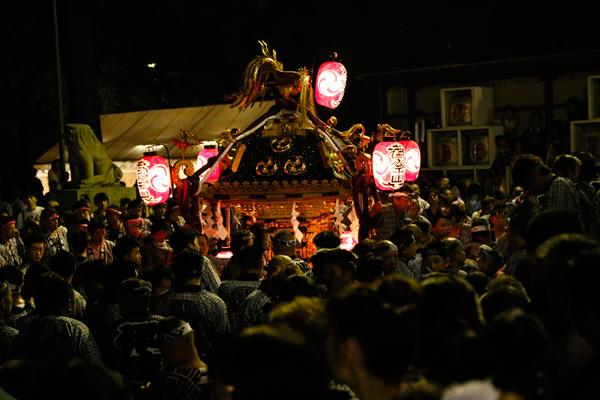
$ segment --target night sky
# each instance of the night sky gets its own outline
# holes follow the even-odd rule
[[[327,51],[337,51],[350,73],[344,102],[335,112],[342,127],[358,123],[377,123],[377,88],[355,78],[358,74],[600,49],[600,34],[595,14],[583,7],[492,1],[478,2],[468,6],[460,2],[428,2],[313,0],[300,2],[264,0],[236,0],[224,2],[180,0],[158,1],[109,0],[99,1],[57,0],[65,122],[97,124],[99,114],[149,109],[185,107],[222,103],[240,87],[243,71],[249,60],[260,52],[259,40],[265,40],[287,70],[317,67]],[[13,166],[27,167],[56,141],[58,129],[58,109],[52,0],[4,3],[0,19],[2,30],[0,76],[1,105],[0,132],[3,144],[1,151],[3,183],[15,175]],[[156,69],[147,68],[147,63],[156,63]],[[14,172],[5,174],[9,165]]]

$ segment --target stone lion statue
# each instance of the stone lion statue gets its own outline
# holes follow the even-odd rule
[[[115,185],[123,177],[123,173],[120,168],[115,165],[107,153],[104,146],[94,133],[90,126],[83,124],[67,124],[67,131],[65,137],[68,150],[72,181],[74,185],[100,186]]]

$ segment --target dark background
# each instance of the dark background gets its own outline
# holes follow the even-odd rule
[[[326,51],[337,51],[350,74],[344,101],[334,112],[342,128],[361,122],[369,133],[378,122],[378,88],[372,83],[355,79],[360,74],[536,56],[600,49],[599,25],[589,7],[568,4],[486,1],[475,2],[431,2],[308,0],[302,2],[262,0],[216,2],[181,0],[158,1],[106,0],[101,1],[56,0],[57,8],[63,91],[64,123],[88,123],[100,135],[99,114],[149,109],[185,107],[224,103],[239,89],[246,63],[260,52],[259,40],[266,41],[286,70],[318,67]],[[52,0],[6,2],[1,13],[0,68],[0,177],[3,191],[24,181],[24,174],[41,154],[58,141],[59,119],[53,9]],[[151,61],[157,65],[153,70],[146,66]]]

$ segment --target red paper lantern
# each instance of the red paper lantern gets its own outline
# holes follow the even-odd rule
[[[416,180],[419,174],[421,161],[420,149],[417,143],[413,141],[396,141],[390,142],[383,141],[374,147],[372,162],[373,168],[373,177],[378,189],[387,191],[399,189],[403,185],[405,181],[411,182]]]
[[[343,97],[347,79],[347,70],[340,62],[326,62],[321,65],[317,73],[315,99],[319,105],[333,109],[339,105]]]
[[[197,169],[199,169],[208,163],[208,161],[210,158],[219,154],[219,152],[215,145],[205,145],[203,150],[200,151],[197,157]],[[212,182],[218,180],[221,171],[221,167],[220,162],[210,175],[204,182]],[[202,174],[200,178],[204,178],[210,169],[209,168]]]
[[[170,169],[168,164],[162,157],[154,155],[146,155],[138,161],[136,168],[138,190],[143,201],[149,205],[154,205],[166,202],[170,195],[171,184]]]

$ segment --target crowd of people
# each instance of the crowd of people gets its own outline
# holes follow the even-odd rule
[[[270,230],[264,223],[252,223],[231,232],[228,258],[220,258],[214,239],[187,225],[174,200],[148,208],[140,200],[112,199],[100,192],[91,200],[83,198],[68,210],[31,192],[0,208],[0,398],[31,399],[55,393],[63,398],[168,399],[531,399],[598,398],[600,303],[594,291],[598,281],[600,196],[595,160],[589,153],[557,156],[550,167],[538,156],[525,154],[513,163],[514,192],[486,191],[473,182],[462,191],[449,180],[409,182],[372,205],[367,223],[369,234],[350,249],[342,249],[337,230],[324,230],[313,237],[316,250],[307,260],[298,256],[299,245],[291,229]]]

